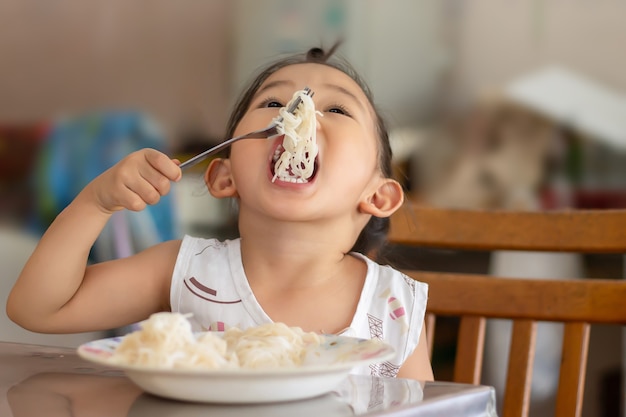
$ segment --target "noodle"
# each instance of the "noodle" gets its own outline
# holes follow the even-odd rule
[[[274,158],[274,173],[273,181],[278,180],[297,183],[306,183],[312,177],[314,170],[314,164],[318,151],[316,140],[316,115],[321,113],[316,111],[313,100],[303,89],[296,92],[290,102],[284,107],[279,110],[279,116],[273,121],[277,122],[279,132],[284,135],[282,146],[277,149]],[[286,110],[298,97],[303,101],[293,114]]]
[[[281,323],[269,323],[261,326],[249,328],[244,331],[236,328],[232,328],[226,331],[224,336],[229,348],[239,360],[240,366],[244,368],[266,368],[293,367],[301,365],[304,359],[307,347],[313,345],[320,345],[321,337],[314,333],[307,333],[296,327],[289,327]]]
[[[230,328],[222,336],[209,332],[195,336],[185,314],[161,312],[151,315],[149,319],[141,323],[141,329],[125,336],[114,352],[111,361],[118,364],[137,365],[162,368],[194,369],[232,369],[236,368],[255,369],[264,369],[300,366],[305,358],[307,347],[317,346],[321,343],[322,337],[312,332],[308,333],[297,327],[289,327],[282,323],[270,323],[246,329]]]

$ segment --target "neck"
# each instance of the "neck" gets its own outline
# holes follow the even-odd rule
[[[296,222],[260,221],[242,216],[239,223],[243,264],[250,282],[268,279],[279,285],[295,287],[321,285],[341,273],[348,263],[356,261],[352,256],[347,255],[354,242],[354,232],[345,228],[346,221],[341,224]]]

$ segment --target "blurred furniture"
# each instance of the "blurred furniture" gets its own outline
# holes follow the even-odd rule
[[[24,123],[9,123],[0,121],[0,221],[4,221],[16,223],[25,221],[32,210],[33,200],[31,174],[36,161],[37,155],[47,133],[48,125],[42,122]]]
[[[590,325],[595,323],[626,324],[626,282],[621,280],[597,279],[563,280],[521,279],[474,274],[433,272],[411,269],[404,272],[411,277],[429,284],[426,330],[432,355],[436,316],[460,317],[453,381],[478,384],[481,376],[486,318],[512,319],[513,327],[502,413],[503,417],[528,415],[537,322],[564,322],[564,331],[559,383],[556,399],[556,416],[581,416],[589,339]],[[464,250],[517,250],[592,253],[626,253],[626,210],[529,212],[460,210],[429,207],[418,204],[409,204],[392,216],[389,240],[391,244]]]
[[[77,113],[52,122],[35,164],[32,181],[34,185],[35,203],[32,224],[42,234],[57,216],[78,194],[92,180],[131,153],[144,148],[152,148],[168,154],[169,150],[164,131],[151,115],[138,110],[97,110]],[[89,261],[100,262],[129,256],[163,241],[180,237],[174,205],[174,192],[161,197],[158,203],[138,212],[126,210],[116,212],[100,234],[89,255]]]

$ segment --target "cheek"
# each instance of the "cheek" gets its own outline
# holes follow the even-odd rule
[[[373,138],[361,136],[362,137],[354,137],[354,140],[350,140],[340,141],[336,144],[337,148],[335,153],[338,157],[346,166],[350,167],[356,171],[370,173],[378,168],[378,148],[377,143]]]
[[[267,156],[268,149],[266,139],[245,139],[234,143],[231,147],[230,157],[233,175],[235,177],[242,177],[250,173],[254,173],[254,175],[258,175],[260,169],[268,165]]]
[[[279,114],[278,109],[272,108],[264,108],[262,109],[257,109],[249,110],[249,112],[244,115],[237,125],[234,132],[234,136],[240,135],[264,128],[270,124],[273,118]]]
[[[246,172],[245,167],[250,165],[252,162],[252,157],[254,154],[253,150],[246,146],[236,145],[232,145],[230,156],[233,175],[238,176],[241,172]]]

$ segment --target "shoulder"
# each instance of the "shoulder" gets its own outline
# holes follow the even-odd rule
[[[376,280],[376,285],[379,287],[392,288],[396,291],[407,294],[414,298],[426,300],[428,291],[428,284],[423,282],[418,281],[408,276],[400,271],[389,265],[382,265],[363,255],[357,253],[354,255],[361,259],[366,263],[368,271],[368,275],[373,276]]]
[[[169,241],[162,242],[152,246],[138,253],[135,257],[144,258],[148,258],[152,260],[150,261],[158,264],[159,263],[165,262],[173,258],[175,259],[180,249],[182,241],[180,240],[167,240]]]
[[[196,268],[200,268],[205,271],[208,268],[224,268],[228,266],[231,258],[240,259],[240,250],[239,239],[229,240],[225,240],[200,238],[186,235],[182,240],[177,256],[175,274],[182,274]]]
[[[180,247],[180,253],[189,256],[209,256],[212,254],[224,252],[232,248],[239,248],[239,239],[222,241],[218,239],[210,238],[211,239],[190,236],[186,235],[182,240]]]
[[[362,302],[366,307],[366,314],[362,320],[359,329],[362,334],[381,339],[392,345],[396,350],[396,356],[384,364],[380,364],[371,369],[375,374],[389,376],[393,376],[412,353],[418,344],[424,321],[428,287],[426,283],[417,281],[398,270],[388,265],[382,265],[362,255],[355,254],[367,264],[367,277]]]

